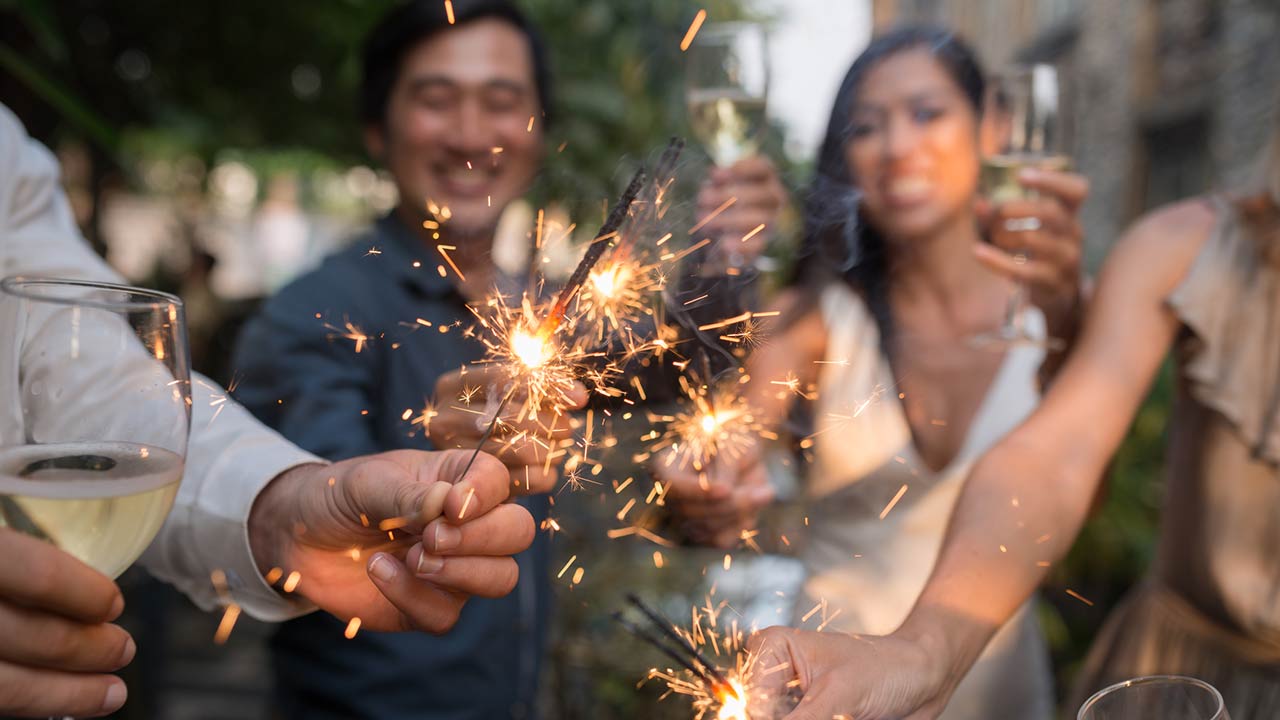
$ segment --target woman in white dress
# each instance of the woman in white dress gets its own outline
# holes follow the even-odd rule
[[[808,533],[801,555],[808,574],[796,614],[826,603],[805,625],[830,631],[885,634],[897,628],[915,601],[934,563],[959,486],[973,460],[1034,409],[1039,399],[1041,376],[1052,364],[1038,346],[976,347],[971,339],[1001,326],[1016,279],[1030,283],[1032,301],[1017,319],[1031,334],[1071,339],[1081,303],[1079,268],[1080,230],[1074,216],[1088,189],[1079,176],[1047,172],[1020,177],[1039,197],[992,208],[978,198],[984,76],[971,51],[951,33],[929,28],[906,28],[878,37],[852,65],[838,93],[806,207],[806,232],[795,280],[780,298],[783,322],[749,360],[749,394],[766,417],[781,427],[798,395],[807,395],[811,431],[805,485]],[[1026,607],[991,642],[985,655],[959,687],[944,719],[1049,718],[1053,710],[1050,670],[1042,635]],[[722,462],[700,480],[685,471],[658,468],[671,487],[667,498],[696,539],[731,548],[770,496],[756,452]],[[1037,217],[1038,230],[1011,232],[1006,219]],[[1018,260],[1003,249],[1030,251],[1031,260]]]

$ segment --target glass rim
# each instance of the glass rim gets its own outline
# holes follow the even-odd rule
[[[1082,720],[1085,716],[1086,711],[1090,710],[1097,702],[1119,690],[1136,686],[1160,684],[1185,684],[1208,690],[1210,695],[1216,702],[1215,715],[1225,711],[1225,702],[1220,692],[1212,684],[1194,677],[1178,675],[1153,675],[1129,679],[1113,684],[1102,689],[1090,696],[1081,707],[1077,714],[1077,720]]]
[[[161,291],[109,282],[69,278],[19,276],[6,277],[0,281],[0,293],[38,302],[45,302],[70,306],[87,306],[102,309],[125,311],[143,309],[157,309],[175,306],[182,309],[184,303],[178,296]],[[127,296],[126,300],[112,301],[89,298],[61,297],[41,294],[30,289],[39,287],[68,287],[121,292]]]

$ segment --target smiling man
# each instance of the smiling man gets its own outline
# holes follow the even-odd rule
[[[471,447],[481,439],[474,415],[454,409],[464,388],[457,369],[482,357],[483,347],[457,327],[473,319],[465,304],[509,284],[490,259],[496,227],[503,208],[526,192],[540,168],[549,91],[544,49],[536,31],[511,3],[498,0],[453,0],[451,22],[443,2],[427,0],[397,7],[374,28],[365,44],[361,109],[367,148],[395,177],[400,204],[360,238],[275,296],[246,328],[237,351],[238,398],[261,419],[307,450],[332,460],[395,448]],[[453,631],[445,636],[364,632],[344,639],[344,623],[321,613],[284,624],[273,639],[277,716],[285,718],[435,718],[452,720],[532,717],[550,599],[547,538],[541,533],[530,550],[517,557],[520,579],[510,596],[470,601]],[[424,581],[448,571],[447,553],[460,539],[445,531],[410,549],[405,561]],[[510,452],[503,457],[512,476],[521,479],[518,492],[546,492],[551,478],[537,453]],[[540,521],[548,511],[546,494],[530,494],[519,500]],[[459,273],[439,274],[441,243],[457,247],[449,254]],[[433,399],[440,410],[425,435],[420,417],[424,401]],[[472,372],[469,385],[484,386]]]

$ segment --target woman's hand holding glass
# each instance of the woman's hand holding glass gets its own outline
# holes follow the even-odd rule
[[[1070,172],[1028,168],[1019,172],[1018,181],[1023,187],[1034,192],[1027,197],[997,203],[985,198],[977,200],[978,215],[989,243],[975,246],[974,251],[979,261],[995,272],[1027,286],[1031,302],[1045,313],[1051,336],[1064,337],[1059,328],[1069,328],[1079,310],[1082,291],[1083,230],[1078,215],[1089,191],[1089,182],[1084,176]]]
[[[771,160],[762,155],[750,155],[726,167],[713,166],[699,188],[697,199],[697,219],[705,223],[700,229],[701,235],[715,239],[715,244],[703,269],[704,274],[722,274],[728,270],[755,266],[774,235],[780,218],[789,201],[789,197]]]

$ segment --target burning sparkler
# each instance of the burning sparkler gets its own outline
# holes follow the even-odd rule
[[[518,391],[524,390],[525,402],[516,416],[534,419],[545,402],[550,401],[553,408],[564,407],[586,358],[600,355],[575,346],[568,346],[558,338],[571,302],[589,278],[591,271],[618,232],[637,197],[644,179],[644,170],[637,170],[567,283],[541,320],[528,296],[522,299],[520,313],[510,312],[500,294],[486,303],[493,312],[488,316],[477,313],[478,321],[489,337],[481,337],[487,349],[486,362],[501,364],[509,373],[508,386],[494,411],[485,431],[462,472],[464,477],[501,420],[504,409]]]
[[[739,374],[730,380],[717,383],[702,383],[686,374],[679,377],[679,386],[686,400],[684,408],[670,416],[653,416],[654,421],[666,421],[666,431],[658,437],[652,448],[654,452],[670,451],[663,462],[681,469],[689,466],[701,474],[715,459],[724,456],[729,459],[739,458],[761,437],[775,437],[764,425],[739,389],[748,376]]]
[[[627,594],[628,603],[643,615],[647,626],[633,624],[620,613],[614,613],[615,620],[631,633],[677,663],[679,668],[651,669],[645,680],[657,679],[664,682],[668,690],[663,699],[674,693],[690,697],[695,720],[701,720],[714,712],[714,720],[751,720],[753,712],[767,712],[779,699],[769,697],[752,682],[757,675],[756,658],[745,650],[746,632],[739,627],[736,619],[725,625],[721,621],[722,612],[729,607],[726,600],[715,604],[709,595],[702,607],[693,607],[689,629],[679,628],[633,594]],[[723,670],[709,658],[708,654],[714,657],[732,657],[731,669]]]

